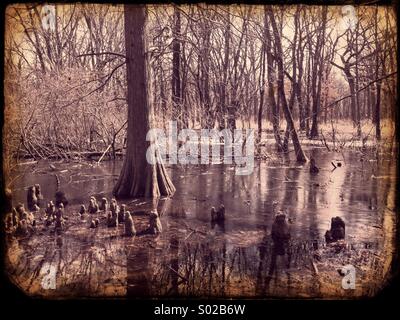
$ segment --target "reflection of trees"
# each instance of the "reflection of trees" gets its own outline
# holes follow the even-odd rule
[[[95,237],[99,237],[94,230],[89,232],[86,228],[77,233],[76,226],[71,226],[72,230],[63,236],[62,240],[54,235],[45,235],[38,237],[32,237],[29,242],[21,241],[16,246],[10,243],[8,249],[8,261],[7,270],[11,278],[27,293],[60,296],[72,296],[81,295],[86,296],[111,295],[125,295],[126,261],[126,255],[125,248],[120,241],[110,241],[112,236],[107,229],[101,237],[101,241],[96,241]],[[46,265],[50,265],[56,269],[57,278],[57,290],[44,290],[41,286],[42,277],[41,270]]]
[[[134,247],[128,248],[127,263],[127,295],[133,297],[145,297],[151,295],[150,288],[150,284],[151,278],[149,270],[149,252],[150,248],[141,246],[139,247]]]
[[[172,249],[165,255],[159,256],[160,260],[153,264],[158,266],[152,279],[152,295],[157,296],[216,296],[220,297],[229,296],[258,296],[273,295],[281,292],[283,287],[286,293],[293,288],[290,270],[302,268],[302,273],[307,273],[305,266],[309,266],[309,254],[311,245],[307,242],[292,244],[287,248],[289,254],[282,257],[277,255],[272,243],[269,241],[269,237],[265,237],[258,247],[235,247],[228,249],[225,240],[221,243],[179,242],[179,248]]]
[[[310,175],[309,187],[308,191],[307,206],[306,206],[308,214],[309,222],[309,239],[313,240],[319,237],[318,230],[317,216],[318,212],[318,205],[322,202],[321,200],[317,202],[317,195],[321,195],[319,189],[319,185],[321,182],[317,175]],[[318,155],[315,150],[311,150],[310,157],[316,158]]]
[[[283,169],[271,169],[273,170],[269,170],[267,185],[267,190],[265,198],[265,203],[268,205],[264,208],[265,212],[269,214],[270,221],[269,225],[272,225],[273,218],[274,218],[273,214],[277,212],[274,212],[273,202],[279,199],[283,189],[281,185],[282,184],[280,180],[281,178],[281,170]]]
[[[157,288],[164,288],[153,293],[157,296],[169,295],[194,296],[224,296],[227,288],[233,279],[239,276],[239,272],[246,273],[237,262],[243,259],[244,251],[237,248],[227,254],[226,244],[216,247],[212,244],[208,243],[184,243],[170,252],[170,254],[166,255],[161,258],[160,267],[157,271],[153,280]],[[175,251],[179,249],[179,254]],[[170,277],[166,276],[168,273]],[[173,290],[168,288],[174,288]]]
[[[178,291],[179,269],[179,261],[178,257],[179,247],[179,239],[174,235],[173,234],[170,240],[170,257],[171,255],[170,271],[171,287],[169,291],[173,296],[174,296],[178,295],[179,291]]]
[[[117,236],[120,231],[99,229],[92,232],[76,228],[73,235],[68,233],[64,236],[62,244],[57,244],[56,236],[45,236],[31,239],[29,244],[23,242],[10,244],[9,250],[13,252],[8,254],[11,259],[8,270],[11,276],[28,292],[43,294],[50,294],[40,289],[41,270],[45,263],[50,264],[57,269],[57,290],[50,292],[55,296],[95,296],[126,295],[134,297],[153,296],[216,296],[220,297],[249,296],[284,296],[302,293],[317,294],[317,282],[310,269],[310,254],[313,244],[309,241],[292,241],[287,249],[291,256],[277,256],[268,234],[257,246],[242,247],[238,246],[230,246],[224,238],[217,237],[210,241],[203,239],[188,241],[183,238],[178,229],[174,228],[156,238],[148,236],[138,236],[134,239]]]
[[[369,165],[365,165],[361,171],[360,166],[364,161],[360,163],[359,153],[348,153],[346,161],[353,167],[351,172],[347,171],[344,180],[342,189],[345,196],[344,199],[348,199],[346,204],[348,209],[344,211],[345,220],[350,225],[354,225],[361,218],[355,213],[361,210],[371,210],[371,214],[363,215],[364,222],[365,221],[376,223],[378,218],[376,214],[377,201],[378,191],[377,185],[379,182],[375,179],[371,177],[372,171],[372,167]],[[382,175],[388,175],[387,167],[385,169],[382,162],[381,164],[377,164],[379,172],[382,168],[383,171]],[[367,158],[364,154],[363,158]],[[352,210],[352,208],[356,208],[356,210]]]
[[[298,187],[297,189],[300,172],[301,170],[294,168],[295,169],[288,167],[285,171],[285,177],[287,177],[288,178],[290,182],[284,183],[285,188],[283,200],[281,205],[282,209],[294,206],[296,210],[297,209],[296,205],[299,204],[298,193]]]
[[[304,196],[305,213],[298,208],[298,217],[295,224],[300,236],[307,236],[307,241],[299,241],[300,237],[294,237],[297,242],[290,245],[291,255],[290,266],[283,260],[275,255],[268,234],[258,246],[240,247],[230,243],[230,233],[213,232],[213,241],[203,238],[204,234],[182,229],[183,221],[197,229],[200,223],[208,230],[208,220],[198,219],[192,224],[192,220],[161,214],[172,211],[167,206],[177,204],[182,205],[179,198],[146,203],[146,210],[157,206],[163,221],[170,224],[159,237],[145,235],[134,238],[121,237],[123,226],[118,229],[109,229],[102,226],[98,229],[89,230],[87,224],[70,216],[61,241],[48,230],[42,231],[43,226],[39,224],[37,234],[28,239],[10,242],[7,246],[7,271],[20,286],[30,293],[69,297],[122,295],[139,296],[216,296],[220,297],[243,296],[288,296],[290,289],[296,295],[303,289],[310,294],[319,294],[317,282],[310,267],[311,240],[315,238],[323,190],[315,183],[321,183],[324,175],[309,176],[308,172],[295,169],[270,169],[263,167],[255,168],[255,177],[262,176],[264,180],[259,187],[252,178],[234,176],[234,171],[225,171],[221,165],[215,169],[214,175],[198,175],[197,182],[175,178],[178,186],[181,182],[181,189],[194,190],[199,200],[206,200],[208,196],[220,202],[229,201],[227,191],[236,189],[236,196],[245,195],[240,188],[241,184],[247,186],[251,197],[258,194],[258,200],[265,200],[265,206],[261,206],[261,201],[253,203],[251,208],[266,214],[264,225],[272,225],[272,204],[274,200],[282,200],[281,204],[297,206],[303,201],[295,183],[282,183],[282,177],[285,172],[290,180],[306,181]],[[378,208],[384,208],[387,194],[392,190],[395,180],[381,177],[393,173],[396,165],[395,158],[377,163],[377,179],[363,180],[361,176],[354,173],[355,159],[348,155],[348,166],[340,168],[354,174],[346,176],[342,187],[350,193],[344,199],[354,199],[345,205],[350,209],[361,201],[366,208],[369,203],[363,194],[367,193],[372,198],[379,197]],[[57,269],[57,290],[47,291],[41,289],[42,272],[46,264]],[[198,218],[209,217],[209,201],[196,201]],[[137,215],[134,220],[141,231],[148,218]],[[349,220],[357,218],[354,210],[348,210]],[[380,214],[371,214],[367,219],[380,219]],[[232,201],[234,210],[244,204]],[[232,230],[228,219],[228,231]],[[325,276],[323,268],[319,275]],[[310,237],[306,234],[310,229]],[[211,182],[211,188],[206,187]]]
[[[388,161],[382,161],[378,166],[379,170],[378,168],[379,175],[388,175],[387,179],[382,179],[382,185],[379,185],[378,188],[380,191],[379,195],[382,197],[381,201],[384,206],[388,206],[392,205],[389,202],[390,198],[389,195],[391,188],[395,188],[398,186],[398,182],[396,178],[396,174],[397,164],[396,159],[397,161],[397,155],[396,144],[393,144],[393,139],[389,145],[386,154],[389,159],[385,159]],[[383,162],[387,162],[385,166]],[[375,185],[378,183],[376,181]]]

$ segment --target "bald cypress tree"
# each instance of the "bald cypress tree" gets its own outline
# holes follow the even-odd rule
[[[127,143],[127,150],[123,166],[118,180],[114,188],[113,193],[118,197],[157,197],[161,195],[169,196],[175,192],[175,188],[170,180],[163,164],[159,162],[152,164],[148,163],[146,156],[146,152],[151,143],[146,140],[147,132],[150,130],[153,117],[153,109],[149,101],[150,91],[150,85],[149,80],[150,68],[146,51],[146,23],[147,17],[145,5],[125,5],[124,9],[125,25],[125,35],[126,55],[128,116]]]

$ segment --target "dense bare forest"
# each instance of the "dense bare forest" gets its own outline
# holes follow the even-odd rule
[[[8,212],[7,270],[13,282],[29,294],[55,297],[96,296],[335,297],[362,297],[375,295],[389,279],[394,247],[396,169],[397,37],[397,17],[393,6],[364,5],[356,6],[170,4],[166,5],[59,4],[54,5],[16,4],[7,7],[5,18],[3,164],[4,184],[13,198]],[[233,146],[240,144],[240,155],[252,156],[250,175],[237,175],[238,162],[212,162],[195,159],[179,164],[152,151],[148,133],[153,127],[169,131],[175,123],[177,130],[192,129],[196,139],[199,132],[244,129],[255,133],[255,138],[234,136]],[[351,295],[341,283],[340,268],[350,265],[357,271],[357,285]],[[57,274],[57,290],[49,292],[43,282],[53,273]],[[227,136],[219,136],[211,147],[229,148]],[[185,145],[186,138],[177,142],[176,148]],[[255,155],[246,147],[254,142]],[[23,208],[27,198],[28,212]]]
[[[190,6],[148,6],[148,23],[146,32],[151,68],[149,83],[157,123],[162,126],[172,119],[178,121],[178,127],[201,128],[253,127],[257,129],[261,141],[263,130],[273,130],[276,145],[286,151],[291,133],[295,143],[299,134],[312,138],[338,134],[342,131],[338,124],[352,124],[359,138],[380,139],[382,128],[387,126],[387,120],[393,120],[396,100],[396,21],[393,8],[368,6],[342,12],[342,7],[284,6],[263,7],[259,6],[222,6],[201,4]],[[124,145],[126,114],[126,76],[123,7],[115,5],[73,5],[56,6],[54,29],[44,27],[41,7],[25,5],[8,8],[5,53],[7,136],[6,151],[13,156],[38,159],[52,157],[64,158],[108,149],[117,154]]]

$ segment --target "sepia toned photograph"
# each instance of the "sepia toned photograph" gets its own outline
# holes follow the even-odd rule
[[[396,273],[398,241],[396,196],[398,192],[397,99],[397,9],[394,3],[367,2],[331,5],[281,4],[154,3],[138,4],[49,3],[17,3],[4,7],[4,96],[2,142],[2,223],[4,276],[18,291],[30,298],[51,300],[152,298],[205,299],[373,299],[389,285]]]

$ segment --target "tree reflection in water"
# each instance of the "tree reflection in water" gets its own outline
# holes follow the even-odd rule
[[[68,168],[69,178],[60,173],[60,179],[67,189],[70,202],[65,214],[68,218],[65,229],[60,237],[44,225],[44,212],[39,218],[36,233],[25,238],[9,238],[7,244],[7,271],[11,279],[28,294],[54,297],[145,296],[285,297],[340,297],[344,295],[337,269],[348,263],[356,265],[361,283],[352,294],[357,296],[374,294],[385,276],[382,267],[386,263],[390,246],[383,239],[387,230],[384,224],[394,213],[385,209],[393,203],[386,196],[395,189],[395,162],[383,155],[376,161],[364,165],[364,171],[362,175],[357,152],[344,152],[345,162],[332,173],[331,154],[316,149],[311,153],[321,167],[320,174],[310,177],[307,167],[291,163],[289,159],[257,164],[253,177],[237,177],[230,166],[201,166],[188,168],[174,168],[172,176],[178,191],[173,198],[153,201],[134,199],[124,202],[132,215],[138,235],[133,238],[123,236],[123,226],[107,229],[104,216],[100,213],[95,216],[101,221],[98,229],[88,229],[91,216],[82,221],[77,212],[81,203],[87,203],[89,195],[109,197],[119,167],[105,163],[100,166],[84,168],[60,165],[60,172]],[[55,194],[54,178],[39,167],[23,175],[14,198],[16,202],[25,201],[25,186],[40,182],[46,202]],[[283,210],[291,220],[292,238],[283,256],[278,255],[270,236],[274,216],[278,209]],[[346,246],[339,252],[332,246],[324,246],[323,235],[333,215],[342,216],[346,222]],[[160,215],[164,231],[157,236],[147,234],[148,212],[156,207]],[[218,207],[222,203],[226,206],[226,220],[222,223],[210,223],[210,206]],[[56,290],[45,290],[41,284],[48,269],[56,272]]]

